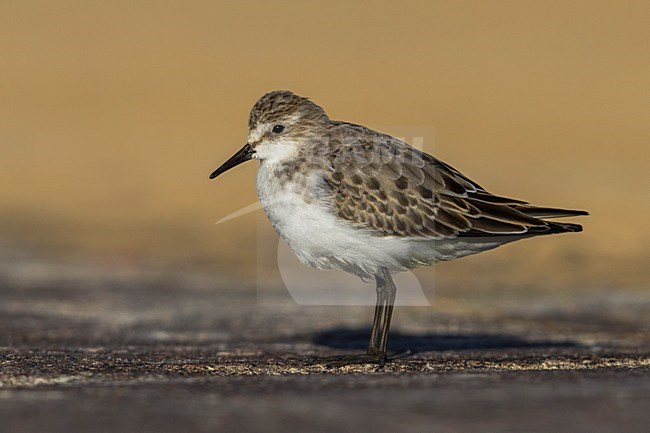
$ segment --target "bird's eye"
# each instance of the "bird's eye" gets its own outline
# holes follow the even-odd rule
[[[273,133],[278,134],[282,133],[285,129],[286,128],[282,125],[278,124],[273,126],[272,131]]]

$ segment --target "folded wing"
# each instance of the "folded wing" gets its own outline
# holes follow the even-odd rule
[[[523,201],[493,195],[449,165],[394,138],[357,125],[338,123],[333,127],[325,159],[327,164],[325,177],[326,197],[340,217],[360,227],[372,230],[384,235],[439,239],[466,236],[493,236],[539,234],[581,230],[580,225],[550,222],[542,219],[582,215],[587,212],[532,206]]]

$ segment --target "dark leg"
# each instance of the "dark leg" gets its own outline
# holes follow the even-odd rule
[[[380,360],[380,364],[384,364],[387,358],[387,345],[391,321],[396,294],[396,287],[393,282],[389,271],[385,268],[381,268],[376,278],[377,282],[377,304],[375,314],[375,321],[373,325],[370,342],[367,354],[378,356]]]
[[[386,268],[382,268],[381,271],[385,281],[385,292],[386,302],[385,311],[383,319],[383,326],[381,336],[379,351],[382,353],[385,361],[387,354],[387,344],[396,295],[396,287],[389,272]]]
[[[375,354],[379,352],[379,342],[382,322],[385,314],[385,293],[386,281],[382,278],[384,277],[376,274],[376,304],[373,322],[369,344],[367,352],[369,354]]]
[[[387,359],[387,344],[390,325],[396,293],[396,287],[393,282],[389,271],[385,268],[380,268],[376,276],[377,288],[377,299],[369,344],[366,354],[362,355],[344,356],[332,357],[322,361],[331,366],[340,366],[354,364],[379,363],[382,367]]]

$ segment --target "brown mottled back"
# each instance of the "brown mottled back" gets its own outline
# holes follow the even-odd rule
[[[325,183],[330,194],[328,198],[339,216],[358,226],[376,231],[380,234],[387,235],[426,238],[448,238],[460,236],[521,235],[528,233],[552,232],[556,230],[571,231],[573,225],[553,223],[536,218],[535,208],[522,201],[494,196],[450,166],[390,136],[376,132],[362,126],[341,122],[331,122],[328,150],[325,156],[328,167],[325,173]],[[566,216],[582,213],[555,209],[557,216]]]

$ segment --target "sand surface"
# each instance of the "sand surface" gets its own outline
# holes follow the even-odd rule
[[[382,369],[370,365],[330,368],[313,360],[319,357],[360,352],[365,348],[372,311],[370,307],[296,305],[282,287],[261,288],[224,280],[203,272],[139,271],[65,266],[5,257],[0,283],[0,419],[7,432],[248,431],[423,431],[475,432],[565,431],[578,432],[645,431],[650,419],[650,357],[648,309],[650,300],[644,291],[592,290],[589,297],[571,291],[548,294],[512,292],[510,302],[483,302],[487,293],[438,290],[432,307],[401,307],[396,310],[390,362]],[[493,290],[493,297],[505,296]]]

